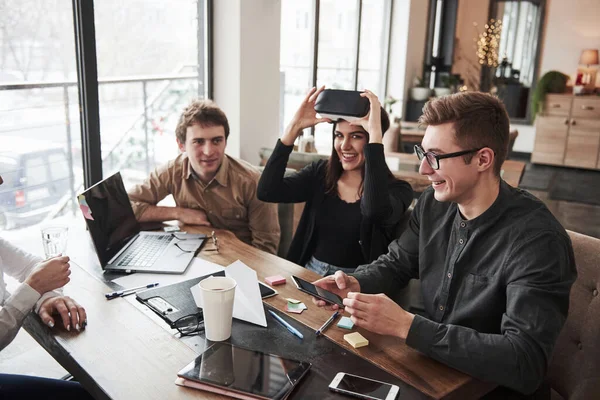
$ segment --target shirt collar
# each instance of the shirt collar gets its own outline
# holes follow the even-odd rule
[[[197,174],[193,169],[186,154],[187,167],[187,171],[185,177],[185,179],[193,178],[196,182],[200,183],[204,187],[208,187],[214,181],[215,181],[222,186],[227,187],[228,185],[228,179],[227,179],[229,167],[229,160],[227,155],[224,155],[223,160],[215,176],[208,184],[204,184],[200,179]]]
[[[462,223],[465,223],[468,228],[474,229],[495,218],[502,213],[504,209],[508,206],[507,202],[508,202],[507,196],[509,196],[510,186],[505,182],[501,178],[499,192],[497,197],[490,207],[477,217],[471,220],[466,220],[460,213],[458,206],[456,208],[457,216],[456,220]]]

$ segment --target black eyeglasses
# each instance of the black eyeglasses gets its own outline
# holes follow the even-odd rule
[[[425,158],[432,169],[437,170],[439,169],[439,160],[448,158],[452,158],[464,155],[471,153],[476,152],[482,149],[483,147],[475,149],[467,150],[451,153],[440,155],[438,155],[432,152],[425,152],[423,148],[419,145],[415,145],[414,148],[419,161],[421,161]]]
[[[181,336],[187,336],[204,330],[204,323],[203,318],[201,313],[196,314],[185,316],[180,318],[174,322],[172,327],[178,330]]]
[[[180,243],[174,243],[175,246],[181,251],[185,253],[193,253],[197,251],[198,249],[197,245],[193,250],[188,250],[183,248],[178,244]],[[171,233],[171,236],[181,241],[190,240],[194,238],[180,237],[175,234],[176,233]]]

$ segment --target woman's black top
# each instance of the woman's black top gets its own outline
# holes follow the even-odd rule
[[[360,244],[360,230],[361,220],[360,201],[349,203],[343,200],[336,194],[326,194],[324,201],[318,213],[316,228],[316,247],[314,253],[314,257],[323,262],[336,266],[346,268],[356,268],[357,266],[365,263]]]
[[[279,139],[264,169],[258,184],[257,197],[263,201],[277,203],[297,203],[306,202],[304,209],[286,258],[295,263],[303,266],[314,255],[317,244],[316,235],[317,218],[325,200],[325,175],[328,161],[322,160],[309,164],[301,170],[288,176],[284,177],[286,166],[294,146],[286,146]],[[363,192],[360,202],[361,217],[359,245],[365,262],[370,263],[386,252],[390,242],[398,236],[396,229],[413,199],[412,187],[406,182],[389,176],[382,144],[368,144],[364,146],[365,164],[365,176],[363,184]],[[335,265],[343,268],[345,265]]]

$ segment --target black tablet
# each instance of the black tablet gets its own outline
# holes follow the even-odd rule
[[[295,386],[311,367],[311,363],[289,359],[275,355],[240,347],[224,342],[217,342],[209,347],[192,362],[179,372],[178,376],[187,380],[203,384],[205,390],[218,389],[220,393],[227,392],[249,396],[262,399],[285,399]]]

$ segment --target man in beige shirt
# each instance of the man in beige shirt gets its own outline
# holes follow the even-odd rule
[[[263,203],[256,198],[256,191],[260,172],[247,162],[226,155],[225,150],[229,133],[229,126],[225,113],[210,100],[195,100],[183,111],[176,129],[176,137],[179,148],[182,152],[178,157],[155,169],[144,183],[133,188],[128,194],[137,219],[141,222],[177,220],[185,224],[211,226],[232,231],[239,239],[253,246],[271,253],[276,254],[280,236],[276,204]],[[170,194],[174,196],[176,207],[164,207],[155,205]]]

